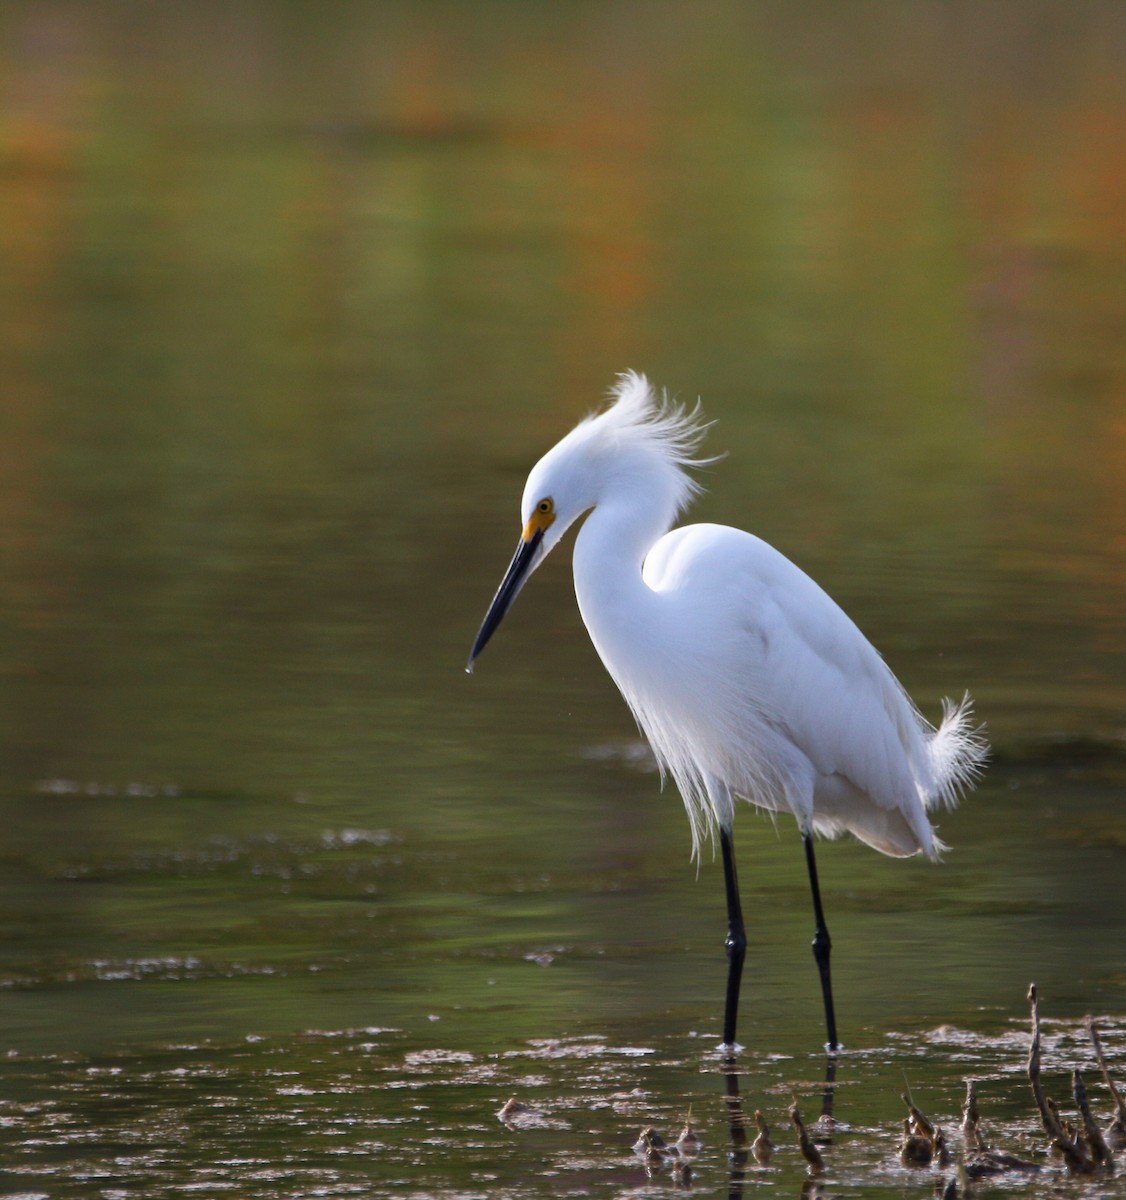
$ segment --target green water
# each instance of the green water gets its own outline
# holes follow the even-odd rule
[[[1021,1083],[1026,985],[1035,978],[1069,1061],[1086,1062],[1077,1018],[1103,1015],[1110,1058],[1126,1074],[1126,420],[1123,9],[1112,4],[778,4],[3,4],[0,30],[0,1195],[634,1195],[679,1186],[668,1173],[650,1179],[629,1148],[642,1125],[696,1119],[707,1143],[694,1188],[798,1190],[803,1174],[791,1143],[780,1167],[732,1178],[717,1043],[724,971],[721,870],[706,854],[697,876],[680,801],[661,790],[574,609],[566,543],[522,595],[472,677],[462,673],[471,640],[514,545],[526,469],[631,366],[706,409],[717,462],[692,516],[751,527],[816,576],[868,633],[927,713],[970,688],[996,751],[983,785],[941,824],[945,863],[893,862],[846,842],[820,850],[843,1040],[836,1115],[854,1128],[827,1180],[838,1194],[932,1189],[895,1159],[904,1069],[943,1121],[956,1116],[966,1073],[992,1079],[991,1110],[1012,1147],[1034,1154],[1035,1121]],[[736,830],[750,938],[742,1023],[744,1101],[782,1127],[792,1092],[817,1114],[823,1037],[797,831],[743,812]],[[544,1117],[514,1133],[493,1115],[515,1093]]]

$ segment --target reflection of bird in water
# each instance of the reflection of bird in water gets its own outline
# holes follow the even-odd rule
[[[693,413],[656,397],[644,376],[621,375],[611,407],[579,424],[535,465],[524,488],[519,546],[472,646],[470,669],[525,582],[573,522],[589,512],[574,545],[573,566],[578,605],[592,641],[648,739],[663,770],[673,776],[685,801],[697,854],[703,835],[718,835],[727,885],[729,967],[723,1037],[733,1049],[745,939],[731,834],[736,798],[795,816],[802,832],[815,914],[814,954],[820,971],[830,1050],[838,1046],[830,979],[830,942],[819,895],[812,835],[848,832],[887,855],[936,854],[941,849],[927,816],[937,805],[954,805],[960,789],[973,779],[986,753],[986,743],[972,727],[969,701],[946,703],[940,727],[929,726],[871,644],[830,597],[782,554],[748,532],[710,523],[668,530],[698,487],[687,473],[705,428]]]

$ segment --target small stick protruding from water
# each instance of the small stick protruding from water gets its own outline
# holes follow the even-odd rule
[[[986,1144],[980,1130],[980,1115],[977,1103],[976,1081],[969,1077],[966,1081],[966,1098],[963,1105],[962,1133],[967,1147],[972,1150],[979,1151],[986,1149]]]
[[[771,1141],[769,1128],[760,1110],[756,1110],[754,1114],[755,1125],[758,1131],[758,1135],[752,1145],[752,1152],[759,1165],[766,1165],[770,1160],[775,1147]]]
[[[1062,1156],[1070,1169],[1080,1173],[1089,1173],[1094,1165],[1084,1142],[1079,1139],[1072,1130],[1065,1128],[1053,1101],[1044,1095],[1040,1077],[1040,1059],[1041,1043],[1038,1004],[1035,984],[1031,984],[1028,995],[1031,1012],[1032,1036],[1027,1070],[1029,1079],[1045,1131],[1048,1135],[1052,1145]]]
[[[512,1096],[496,1114],[497,1118],[509,1128],[513,1128],[531,1115],[534,1115],[534,1110],[528,1105],[518,1100]]]
[[[904,1120],[904,1136],[899,1149],[901,1162],[904,1166],[913,1167],[925,1167],[930,1165],[934,1156],[934,1148],[930,1139],[926,1136],[913,1131],[915,1127],[910,1120]]]
[[[1073,1091],[1083,1124],[1083,1133],[1089,1154],[1094,1164],[1113,1168],[1114,1157],[1103,1136],[1097,1122],[1090,1111],[1085,1084],[1078,1069],[1073,1069]]]
[[[788,1110],[792,1122],[798,1135],[800,1150],[808,1165],[811,1172],[815,1174],[820,1173],[824,1168],[824,1160],[809,1135],[804,1124],[795,1098]]]
[[[908,1094],[901,1094],[901,1099],[908,1108],[910,1118],[915,1127],[915,1132],[925,1137],[933,1143],[935,1138],[936,1132],[935,1128],[931,1121],[917,1108]]]
[[[901,1094],[901,1099],[908,1108],[909,1116],[905,1123],[904,1139],[900,1147],[900,1158],[905,1166],[926,1166],[936,1159],[939,1166],[949,1165],[950,1158],[944,1135],[915,1104],[909,1094]]]
[[[1013,1154],[987,1145],[980,1131],[980,1113],[977,1105],[976,1080],[967,1079],[967,1091],[963,1109],[963,1119],[962,1130],[966,1145],[965,1161],[959,1168],[964,1196],[968,1194],[969,1181],[1016,1171],[1028,1173],[1038,1173],[1041,1169],[1039,1164],[1024,1160]]]
[[[701,1141],[693,1126],[689,1116],[678,1137],[676,1145],[681,1154],[692,1156],[699,1153]]]
[[[637,1140],[631,1148],[650,1163],[660,1163],[663,1159],[667,1144],[665,1139],[654,1127],[650,1126],[641,1130]]]
[[[1126,1145],[1126,1103],[1117,1088],[1107,1066],[1098,1030],[1093,1018],[1088,1017],[1087,1027],[1102,1076],[1115,1104],[1115,1115],[1106,1131],[1106,1135],[1116,1148]]]

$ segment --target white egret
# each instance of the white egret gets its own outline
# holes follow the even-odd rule
[[[631,372],[620,376],[609,408],[582,421],[534,466],[523,492],[519,546],[471,648],[469,670],[526,581],[573,522],[589,512],[573,546],[573,572],[579,610],[595,647],[647,738],[662,770],[676,781],[689,815],[695,856],[705,836],[718,837],[726,876],[728,973],[723,1034],[725,1048],[733,1049],[746,937],[737,883],[732,831],[736,798],[795,817],[802,833],[815,917],[813,949],[821,980],[830,1052],[839,1048],[830,977],[830,943],[818,887],[813,836],[849,832],[884,854],[901,857],[921,852],[935,859],[941,849],[927,812],[953,804],[979,771],[988,747],[972,724],[970,700],[947,702],[937,730],[927,722],[872,645],[832,599],[784,555],[750,533],[710,523],[668,530],[699,486],[685,469],[710,460],[693,457],[707,428],[698,415],[656,395],[645,377]]]

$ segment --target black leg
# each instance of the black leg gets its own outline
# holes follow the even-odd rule
[[[730,1168],[728,1196],[734,1200],[743,1200],[750,1152],[745,1116],[742,1106],[739,1078],[736,1072],[734,1057],[728,1059],[724,1068],[725,1090],[725,1102],[727,1107],[731,1145],[729,1157]]]
[[[837,1061],[835,1053],[830,1052],[827,1056],[824,1086],[822,1096],[822,1108],[819,1121],[823,1128],[832,1126],[833,1118],[833,1107]]]
[[[830,966],[831,941],[826,925],[821,900],[814,853],[812,834],[803,834],[803,838],[815,917],[815,933],[812,944],[813,953],[819,970],[824,1003],[828,1040],[827,1048],[831,1054],[839,1050],[831,983]]]
[[[720,839],[725,878],[725,885],[728,916],[728,931],[725,943],[729,964],[725,1008],[723,1040],[726,1047],[733,1052],[736,1045],[735,1033],[741,978],[746,946],[746,938],[739,893],[731,830],[720,828]]]

